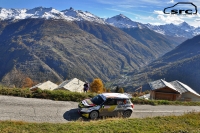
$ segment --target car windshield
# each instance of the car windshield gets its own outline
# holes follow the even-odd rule
[[[99,105],[103,103],[104,101],[100,95],[98,95],[94,97],[90,100],[96,105]]]

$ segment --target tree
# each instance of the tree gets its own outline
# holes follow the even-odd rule
[[[90,91],[93,92],[100,93],[104,92],[104,86],[101,79],[97,78],[95,79],[94,79],[92,83],[90,85]]]
[[[107,89],[106,92],[110,93],[112,91],[109,89]]]
[[[15,66],[11,71],[12,72],[10,72],[3,77],[2,82],[3,84],[9,86],[13,86],[19,88],[23,87],[23,83],[25,78],[26,78],[25,74],[24,74],[20,71],[17,70]]]
[[[28,88],[32,87],[34,83],[33,82],[29,77],[26,77],[23,82],[23,88]]]
[[[124,93],[124,89],[122,88],[120,88],[118,92],[119,93]]]
[[[119,89],[118,85],[115,90],[115,92],[117,92],[118,94]]]

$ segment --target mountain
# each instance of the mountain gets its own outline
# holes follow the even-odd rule
[[[184,41],[189,38],[191,38],[199,34],[200,34],[200,28],[196,28],[187,24],[186,22],[181,23],[183,24],[175,25],[174,24],[158,25],[144,24],[137,22],[133,21],[129,18],[121,14],[111,17],[112,18],[103,19],[87,11],[75,10],[72,8],[61,11],[59,11],[51,7],[52,8],[39,7],[35,7],[37,8],[29,9],[10,9],[0,8],[0,20],[8,20],[13,21],[25,19],[35,18],[35,19],[39,18],[46,19],[60,19],[70,21],[88,21],[103,24],[109,24],[114,26],[118,28],[143,28],[147,27],[152,30],[161,34],[175,38],[176,38],[177,43],[179,39],[184,40]]]
[[[175,48],[178,44],[178,43],[171,41],[168,39],[163,35],[153,31],[147,28],[141,28],[143,29],[137,28],[124,28],[120,30],[122,30],[133,37],[134,38],[139,41],[143,44],[145,45],[152,50],[154,54],[155,52],[156,58],[157,58],[161,56]]]
[[[46,80],[50,80],[54,82],[59,82],[65,79],[75,77],[79,78],[83,80],[90,79],[97,77],[101,78],[105,81],[117,76],[119,76],[120,70],[124,57],[120,57],[118,53],[108,47],[106,43],[90,34],[82,30],[74,23],[62,20],[55,20],[33,19],[27,19],[8,24],[1,33],[0,38],[0,77],[2,81],[8,83],[13,82],[9,80],[15,75],[25,75],[29,77],[35,81],[42,82]]]
[[[130,28],[145,27],[143,25],[137,22],[135,22],[130,19],[122,14],[120,14],[113,17],[109,18],[108,18],[105,20],[106,22],[116,27],[121,28]]]
[[[105,23],[104,20],[86,11],[77,10],[77,11],[72,8],[61,11],[59,11],[53,8],[35,7],[37,8],[29,9],[10,9],[0,8],[0,20],[12,20],[10,21],[18,20],[34,18],[37,19],[37,18],[50,19],[63,19],[69,21],[79,21],[83,20],[100,23]]]
[[[140,70],[139,72],[135,73],[130,73],[126,76],[126,80],[121,79],[114,82],[117,83],[121,82],[121,86],[122,85],[132,86],[132,90],[135,86],[137,88],[138,86],[147,84],[150,80],[151,81],[159,79],[165,79],[168,81],[178,80],[188,85],[193,88],[193,89],[199,93],[200,93],[200,89],[199,88],[200,84],[199,80],[200,76],[200,69],[199,71],[200,65],[200,61],[199,63],[200,57],[200,35],[196,36],[191,39],[189,39],[181,44],[173,50],[167,53],[163,56],[157,60],[153,62],[146,67]],[[127,87],[130,92],[131,88]]]
[[[181,37],[186,38],[186,39],[191,38],[197,35],[198,33],[199,32],[195,30],[199,30],[198,29],[194,27],[189,25],[185,22],[184,22],[178,25],[171,24],[161,25],[156,25],[146,24],[147,27],[152,30],[161,34],[169,36]]]
[[[173,37],[159,34],[151,30],[146,25],[139,23],[133,21],[121,14],[112,18],[105,20],[86,11],[75,10],[72,8],[61,11],[51,8],[38,7],[31,9],[8,9],[0,8],[0,71],[0,80],[5,83],[11,84],[18,76],[27,76],[38,82],[42,82],[46,80],[50,80],[54,82],[60,82],[63,80],[76,77],[82,80],[87,80],[91,81],[93,78],[98,77],[105,81],[119,77],[124,74],[137,71],[165,53],[174,48],[179,43],[176,39],[182,37]],[[182,31],[187,30],[190,28],[187,24],[183,24]],[[198,27],[192,30],[198,31]],[[117,25],[122,26],[120,29]],[[116,23],[111,24],[112,21]]]
[[[124,64],[122,67],[122,68],[127,70],[129,71],[140,68],[141,67],[146,65],[152,61],[156,58],[157,53],[155,53],[149,48],[137,40],[133,38],[132,37],[121,30],[110,25],[106,25],[96,24],[89,22],[78,21],[77,24],[81,29],[91,34],[92,34],[99,39],[100,39],[107,43],[107,47],[108,46],[116,51],[119,55],[123,56],[125,60],[123,60]]]
[[[3,20],[12,20],[10,21],[25,19],[32,18],[36,18],[53,19],[64,19],[71,20],[70,17],[66,17],[63,13],[55,9],[51,8],[35,7],[37,8],[29,9],[10,9],[0,8],[0,19]]]
[[[144,24],[137,22],[133,21],[129,18],[123,15],[124,14],[120,14],[113,17],[105,19],[105,21],[109,24],[121,29],[132,29],[136,28],[143,29],[147,29],[147,28],[160,34],[164,35],[167,40],[168,38],[168,41],[178,45],[185,41],[186,40],[195,36],[199,34],[200,34],[200,28],[196,28],[187,24],[188,23],[184,22],[178,25],[170,24],[162,25],[158,25]]]
[[[156,58],[157,54],[145,45],[130,36],[121,30],[108,24],[103,24],[86,21],[73,21],[45,19],[37,19],[25,19],[12,22],[8,21],[0,21],[0,24],[2,28],[0,36],[0,78],[3,83],[11,84],[13,81],[13,74],[17,79],[17,76],[27,76],[34,80],[34,81],[41,82],[48,80],[55,82],[60,82],[63,80],[75,77],[83,80],[87,80],[91,81],[93,78],[98,77],[106,81],[120,76],[122,72],[132,71],[146,65]]]
[[[86,21],[95,22],[103,24],[105,24],[105,21],[101,18],[90,13],[91,12],[85,11],[86,12],[79,10],[75,10],[71,7],[70,9],[67,9],[60,12],[64,13],[64,15],[69,16],[73,18],[75,19],[73,20],[79,21],[83,20]]]

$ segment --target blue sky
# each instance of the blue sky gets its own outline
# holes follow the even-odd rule
[[[145,23],[159,24],[163,24],[170,23],[178,24],[185,21],[191,25],[196,26],[200,26],[200,0],[190,0],[192,1],[185,0],[179,1],[180,2],[191,2],[195,4],[198,8],[199,12],[197,15],[169,15],[163,14],[163,9],[167,7],[172,6],[177,3],[178,1],[175,0],[0,0],[0,7],[5,8],[25,8],[29,9],[40,6],[45,7],[52,7],[56,9],[61,11],[62,10],[68,9],[72,6],[75,10],[79,10],[88,11],[100,17],[105,18],[111,17],[119,14],[123,14],[128,17],[134,21]]]

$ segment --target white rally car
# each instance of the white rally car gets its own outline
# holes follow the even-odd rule
[[[95,119],[99,117],[100,116],[115,116],[130,117],[133,111],[134,104],[133,106],[133,104],[128,96],[129,95],[118,93],[101,93],[103,94],[98,94],[98,95],[90,99],[86,99],[80,102],[78,106],[79,107],[79,111],[81,115],[87,118]]]

